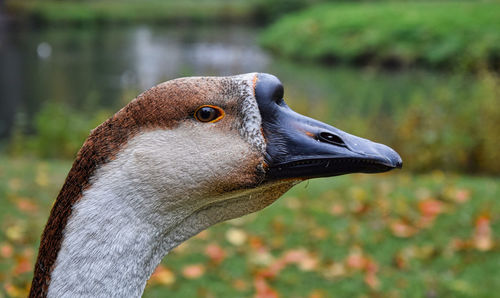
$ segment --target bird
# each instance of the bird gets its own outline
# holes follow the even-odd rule
[[[352,173],[379,173],[402,167],[402,158],[392,148],[347,133],[327,124],[294,112],[285,102],[283,85],[276,76],[264,73],[250,73],[233,76],[217,77],[189,77],[170,80],[146,90],[91,132],[79,151],[51,211],[41,239],[29,297],[137,297],[142,295],[147,281],[164,256],[179,244],[214,224],[258,211],[271,204],[294,185],[311,178],[328,177]]]

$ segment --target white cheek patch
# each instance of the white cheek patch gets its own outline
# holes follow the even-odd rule
[[[248,142],[257,149],[260,153],[264,154],[266,150],[266,144],[263,136],[261,130],[262,121],[257,102],[254,95],[253,85],[253,81],[257,73],[250,73],[237,76],[231,77],[240,91],[240,98],[242,99],[241,108],[241,118],[242,124],[239,130],[240,135]]]
[[[113,160],[99,168],[91,180],[91,185],[74,206],[64,232],[64,239],[55,264],[49,289],[49,297],[139,297],[143,291],[146,281],[162,258],[169,250],[202,229],[216,223],[209,218],[218,218],[214,215],[196,218],[197,226],[179,226],[185,218],[211,204],[223,200],[220,196],[208,196],[218,183],[226,181],[232,176],[244,174],[243,164],[255,162],[256,151],[234,131],[227,132],[221,131],[214,125],[203,123],[183,123],[171,130],[157,130],[140,133],[129,141]],[[177,232],[169,233],[174,228]]]

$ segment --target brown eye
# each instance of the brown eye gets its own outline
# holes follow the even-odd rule
[[[194,116],[198,121],[203,122],[215,122],[223,118],[224,116],[224,112],[221,108],[214,106],[209,105],[205,105],[200,107],[195,111]]]

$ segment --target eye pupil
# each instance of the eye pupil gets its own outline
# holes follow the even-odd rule
[[[216,121],[221,118],[224,114],[224,112],[218,108],[210,106],[203,106],[199,108],[198,108],[195,113],[195,117],[198,121],[203,122],[211,122],[215,120]]]
[[[208,121],[212,120],[213,117],[215,113],[215,110],[212,108],[208,107],[204,107],[199,110],[198,116],[200,120]]]

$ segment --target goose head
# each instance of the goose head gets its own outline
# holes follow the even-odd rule
[[[288,107],[283,99],[283,86],[276,76],[253,73],[229,77],[194,77],[177,79],[160,84],[146,91],[101,125],[93,130],[81,149],[54,205],[42,238],[30,295],[34,297],[47,296],[67,297],[84,296],[140,296],[149,277],[164,256],[174,247],[213,224],[257,211],[269,205],[295,184],[310,178],[333,176],[356,172],[373,173],[382,172],[401,167],[402,161],[398,154],[387,146],[351,135],[331,126],[296,113]]]

